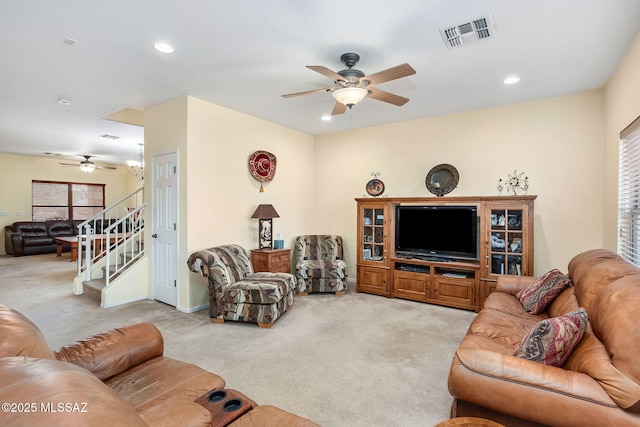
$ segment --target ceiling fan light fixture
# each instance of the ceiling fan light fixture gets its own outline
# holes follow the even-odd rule
[[[153,46],[155,50],[161,53],[170,54],[174,53],[174,48],[170,44],[163,42],[155,42]]]
[[[350,108],[360,102],[368,95],[368,91],[366,89],[357,87],[346,87],[338,89],[332,92],[332,96],[336,99],[336,101],[349,107]]]
[[[86,173],[89,173],[95,170],[96,167],[95,164],[91,163],[83,163],[80,167],[81,170]]]

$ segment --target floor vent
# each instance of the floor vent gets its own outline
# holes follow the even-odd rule
[[[490,16],[478,18],[469,22],[441,29],[440,32],[448,48],[451,49],[459,47],[481,40],[487,39],[493,37],[494,29]]]

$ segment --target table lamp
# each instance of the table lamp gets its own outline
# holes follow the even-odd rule
[[[260,204],[250,218],[257,218],[259,225],[259,249],[272,249],[273,245],[272,218],[279,218],[279,215],[272,204]]]

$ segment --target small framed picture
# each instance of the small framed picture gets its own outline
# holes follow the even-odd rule
[[[364,249],[363,252],[363,259],[366,260],[371,260],[372,258],[372,254],[371,249]]]

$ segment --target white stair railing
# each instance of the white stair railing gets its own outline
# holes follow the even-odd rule
[[[78,225],[78,276],[85,274],[84,279],[91,280],[92,276],[96,276],[94,269],[97,262],[105,257],[105,262],[100,264],[106,265],[104,276],[107,287],[112,278],[144,254],[143,234],[144,224],[143,217],[145,208],[143,187],[93,216],[93,217]]]

